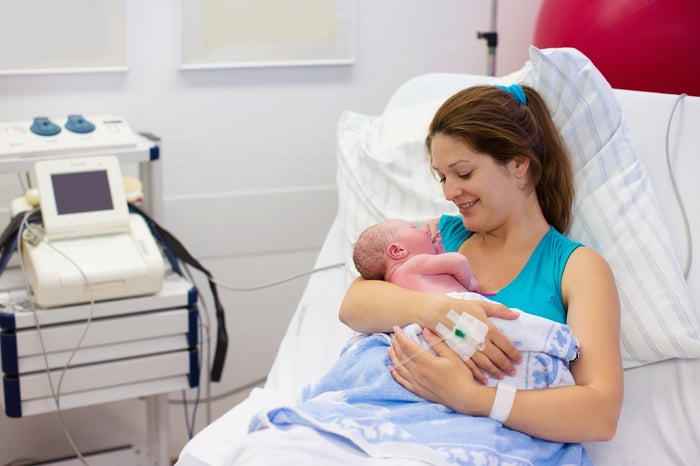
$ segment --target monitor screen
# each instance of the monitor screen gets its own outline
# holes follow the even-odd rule
[[[108,210],[113,210],[113,205],[108,177],[106,170],[52,174],[51,177],[57,213],[59,215]]]

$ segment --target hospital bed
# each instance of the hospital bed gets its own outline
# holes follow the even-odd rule
[[[345,261],[346,266],[315,273],[310,279],[287,330],[264,388],[254,389],[247,398],[197,434],[183,449],[176,466],[224,465],[245,436],[251,417],[258,411],[275,406],[295,403],[303,387],[316,381],[328,370],[353,332],[338,321],[337,311],[347,286],[356,274],[348,260],[353,241],[364,226],[384,218],[399,217],[419,222],[452,210],[428,171],[422,146],[427,124],[440,102],[457,90],[475,84],[521,82],[535,87],[544,97],[572,155],[577,189],[574,220],[569,235],[599,250],[609,260],[618,282],[623,313],[621,343],[625,369],[625,397],[617,433],[613,441],[585,444],[590,457],[596,465],[694,465],[700,457],[700,341],[700,256],[698,249],[700,210],[696,177],[700,170],[700,98],[612,89],[586,57],[572,49],[531,49],[529,60],[520,71],[501,78],[452,74],[427,74],[405,82],[390,98],[383,113],[374,116],[345,111],[338,124],[338,213],[318,257],[317,267]],[[343,464],[340,452],[336,464]]]

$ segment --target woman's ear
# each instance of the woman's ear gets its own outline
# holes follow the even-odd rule
[[[530,163],[530,158],[524,155],[515,157],[510,161],[511,173],[517,178],[521,178],[525,177],[528,171]]]

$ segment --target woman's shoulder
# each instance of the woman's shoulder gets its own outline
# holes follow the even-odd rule
[[[611,268],[605,258],[592,248],[583,245],[579,245],[571,254],[569,261],[574,268],[588,270],[594,269],[598,270]]]
[[[606,277],[612,278],[612,271],[610,266],[606,259],[594,249],[579,243],[567,239],[570,243],[578,246],[571,249],[562,278],[563,278],[562,285],[566,289],[566,283],[580,283],[581,280],[585,280],[589,277],[594,276],[599,278]]]
[[[573,240],[560,232],[550,225],[550,229],[545,235],[544,239],[559,245],[574,247],[578,247],[585,246],[583,243]]]

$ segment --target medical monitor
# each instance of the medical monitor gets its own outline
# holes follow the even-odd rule
[[[40,201],[43,223],[46,234],[50,239],[77,237],[124,232],[129,232],[129,217],[119,162],[115,155],[95,157],[42,161],[35,164],[35,175]]]

